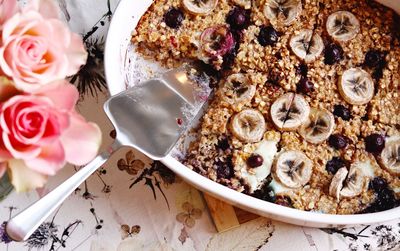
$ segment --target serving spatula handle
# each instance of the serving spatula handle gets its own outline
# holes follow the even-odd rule
[[[15,241],[23,241],[27,239],[62,203],[73,191],[93,173],[102,165],[106,162],[113,152],[119,148],[120,144],[115,141],[108,149],[97,156],[88,164],[56,188],[34,203],[8,221],[5,228],[8,236]]]

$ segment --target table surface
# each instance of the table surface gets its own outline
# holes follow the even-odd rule
[[[243,224],[239,227],[223,233],[217,233],[214,226],[201,193],[181,180],[159,162],[153,162],[141,154],[125,147],[117,153],[97,172],[75,191],[51,218],[44,223],[31,239],[24,243],[0,244],[0,250],[68,250],[282,250],[400,250],[400,219],[380,224],[338,229],[320,229],[300,227],[273,221],[265,218],[259,218]],[[102,57],[104,46],[104,38],[109,22],[118,0],[58,0],[66,20],[74,31],[82,34],[90,54],[88,63],[77,77],[77,81],[83,94],[79,107],[80,112],[90,120],[99,124],[103,132],[103,147],[112,142],[112,127],[102,111],[102,105],[107,95],[106,88],[96,88],[104,83],[104,77]],[[66,166],[59,174],[51,178],[46,188],[27,194],[19,194],[13,193],[0,203],[0,222],[5,221],[74,173],[80,167]]]

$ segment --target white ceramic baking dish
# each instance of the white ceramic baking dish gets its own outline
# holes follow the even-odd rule
[[[382,212],[370,214],[346,215],[333,215],[311,212],[302,211],[277,205],[269,202],[263,201],[235,191],[210,180],[191,170],[171,156],[167,156],[162,162],[189,183],[199,189],[233,205],[254,213],[276,220],[298,225],[314,227],[327,227],[351,225],[366,224],[391,220],[400,217],[400,207]],[[126,82],[126,76],[127,72],[124,65],[128,53],[135,53],[127,49],[130,44],[130,37],[140,18],[145,12],[151,4],[153,0],[121,0],[115,12],[111,23],[106,42],[105,55],[105,70],[110,94],[114,95],[125,89],[128,84]],[[382,0],[388,2],[391,7],[400,7],[400,1],[396,0]]]

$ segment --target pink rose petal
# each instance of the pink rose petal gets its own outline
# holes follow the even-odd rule
[[[4,43],[5,42],[13,37],[13,35],[18,37],[24,34],[25,33],[40,21],[44,19],[43,18],[38,12],[31,11],[23,14],[17,13],[7,20],[4,24],[2,34]]]
[[[56,41],[58,42],[54,45],[56,46],[60,46],[61,49],[68,48],[69,47],[71,43],[71,33],[67,26],[66,27],[65,23],[57,19],[53,19],[46,21],[48,22],[51,29],[51,33],[50,33],[52,41]],[[82,40],[80,38],[80,44],[82,44]]]
[[[93,159],[96,155],[100,146],[101,142],[101,132],[99,128],[96,124],[86,122],[84,118],[80,114],[74,113],[71,117],[71,122],[70,126],[64,133],[61,138],[65,151],[67,161],[75,165],[82,165],[86,164]]]
[[[39,146],[31,145],[24,145],[18,142],[16,142],[15,138],[11,135],[7,134],[3,131],[3,140],[5,147],[14,158],[23,159],[30,159],[36,157],[39,153],[40,155],[40,148]]]
[[[87,52],[82,42],[82,41],[81,37],[74,33],[71,33],[71,37],[70,46],[68,47],[66,56],[68,57],[69,65],[67,72],[68,75],[72,75],[79,71],[80,67],[85,64],[88,56]]]
[[[34,93],[39,96],[45,96],[50,99],[57,108],[62,110],[71,111],[75,105],[79,98],[79,93],[77,89],[74,85],[69,84],[66,80],[60,80],[44,86],[38,90]]]
[[[61,142],[57,141],[52,144],[47,145],[42,147],[40,154],[36,158],[32,159],[25,159],[25,163],[27,167],[39,173],[52,176],[53,175],[64,166],[65,162],[65,153]]]

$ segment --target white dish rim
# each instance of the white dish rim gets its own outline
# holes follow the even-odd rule
[[[388,221],[399,218],[400,214],[400,207],[385,211],[376,213],[349,215],[335,215],[303,211],[285,207],[272,203],[260,200],[236,191],[215,182],[191,170],[172,157],[168,155],[162,162],[186,181],[199,189],[231,204],[254,213],[280,221],[301,226],[316,227],[339,227],[352,225],[369,224]],[[110,25],[106,41],[105,52],[105,68],[106,78],[110,94],[114,95],[120,92],[126,88],[122,67],[124,58],[130,35],[140,17],[133,16],[135,13],[141,16],[151,3],[151,0],[138,1],[126,0],[121,0],[116,9]]]

